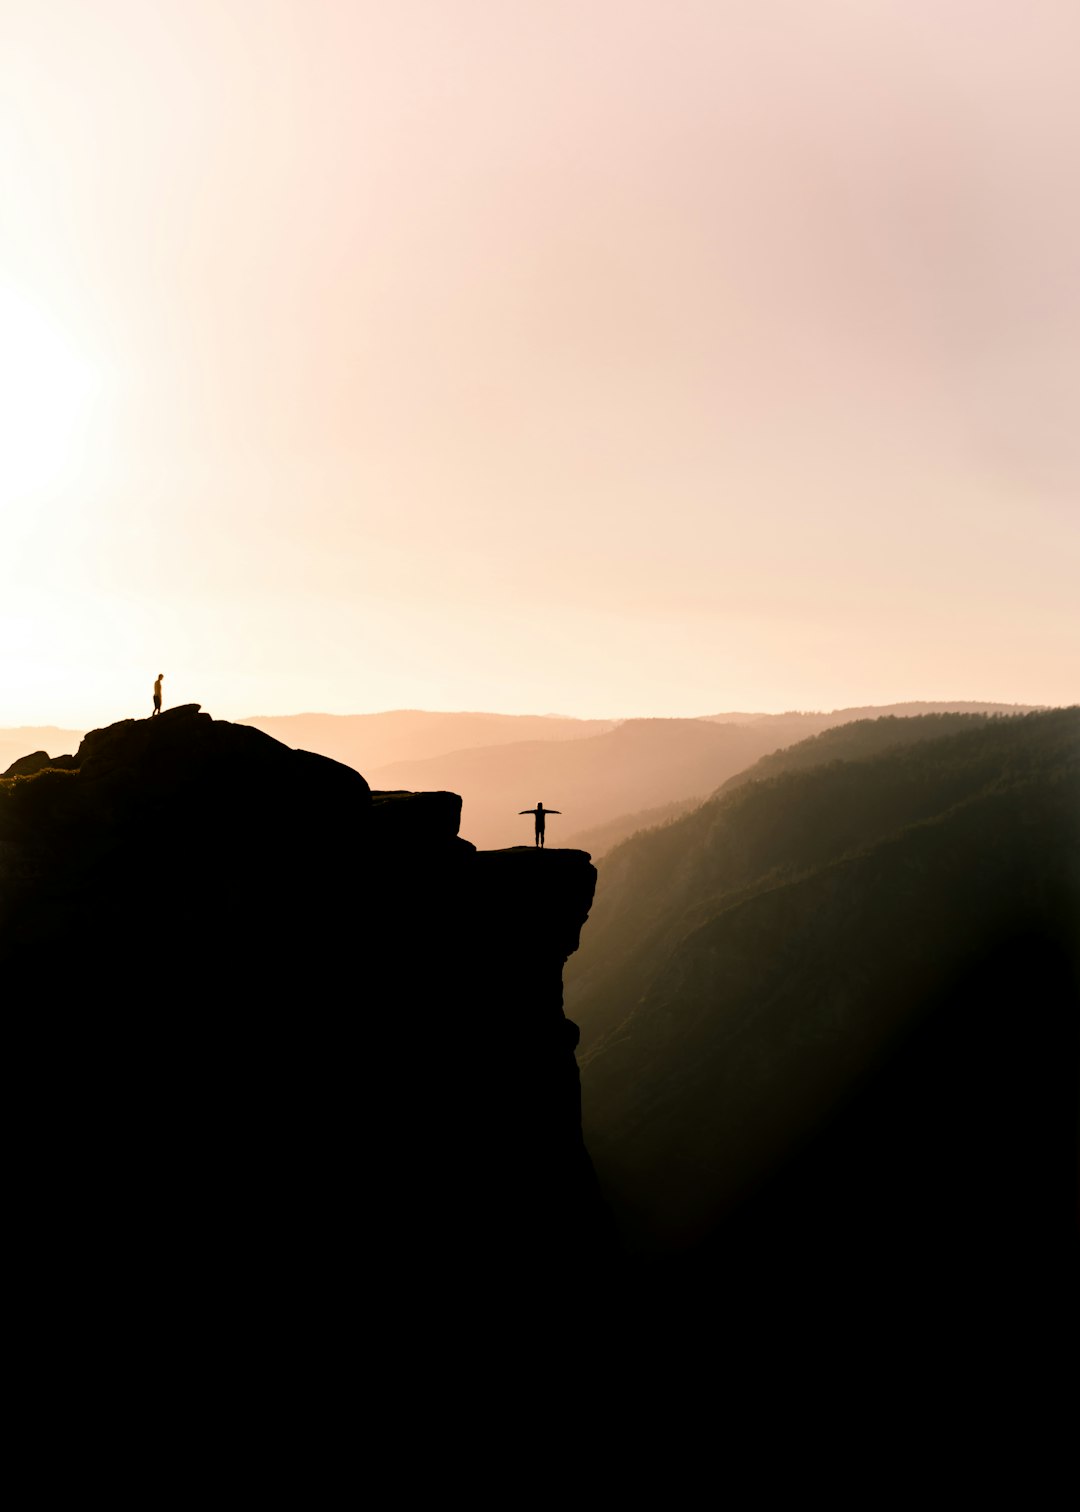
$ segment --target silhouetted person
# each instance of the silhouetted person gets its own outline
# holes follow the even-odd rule
[[[519,811],[521,815],[530,814],[535,817],[535,845],[543,849],[545,842],[545,819],[548,814],[557,814],[562,811],[544,809],[543,803],[539,801],[535,809]]]
[[[154,683],[153,700],[153,712],[151,717],[161,714],[162,696],[162,686],[163,674],[159,673]]]

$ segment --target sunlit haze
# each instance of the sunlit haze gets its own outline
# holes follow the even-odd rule
[[[216,716],[420,707],[625,717],[961,698],[1064,704],[1080,699],[1080,88],[1080,7],[1068,0],[242,0],[0,0],[0,726],[45,722],[80,728],[148,711],[153,677],[164,670],[167,704],[197,700]]]

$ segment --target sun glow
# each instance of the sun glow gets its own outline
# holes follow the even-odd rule
[[[66,476],[87,428],[96,384],[95,368],[74,349],[61,329],[42,310],[13,287],[0,285],[0,505],[38,497]]]

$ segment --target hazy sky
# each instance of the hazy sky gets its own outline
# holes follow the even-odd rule
[[[216,715],[415,706],[612,715],[840,705],[922,697],[1067,702],[1080,700],[1080,14],[1076,0],[151,0],[0,0],[0,723],[96,724],[148,708],[153,675],[166,671],[166,702],[199,700]]]

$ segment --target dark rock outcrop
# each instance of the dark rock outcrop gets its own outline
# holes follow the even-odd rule
[[[26,1142],[22,1165],[30,1229],[46,1236],[42,1263],[59,1283],[75,1249],[107,1298],[121,1285],[155,1312],[168,1294],[177,1322],[232,1313],[238,1328],[272,1316],[340,1330],[361,1286],[375,1307],[408,1307],[410,1329],[468,1314],[481,1319],[571,1294],[582,1271],[606,1254],[610,1235],[581,1133],[575,1027],[563,1017],[561,972],[589,910],[596,876],[586,853],[525,848],[483,854],[457,835],[461,801],[453,794],[373,793],[357,771],[281,744],[255,729],[212,720],[193,705],[88,733],[66,771],[55,762],[0,783],[0,974],[15,1005],[13,1039]]]
[[[50,759],[47,752],[42,749],[17,759],[0,775],[7,777],[32,775],[50,764]]]
[[[4,777],[23,776],[31,776],[47,768],[71,770],[77,766],[76,758],[71,755],[63,755],[52,758],[43,749],[17,759],[0,776]]]

